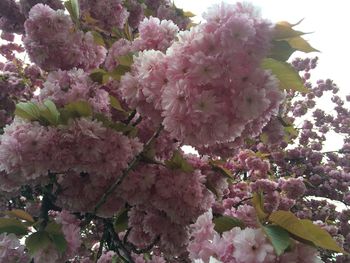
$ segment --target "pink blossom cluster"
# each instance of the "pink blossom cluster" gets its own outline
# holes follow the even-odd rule
[[[1,234],[0,235],[0,262],[8,262],[25,263],[29,262],[29,257],[25,250],[25,246],[22,245],[16,235],[12,234],[9,234],[3,233]]]
[[[191,225],[191,235],[192,239],[187,248],[190,254],[191,260],[201,259],[203,263],[208,263],[211,256],[213,256],[221,262],[226,263],[284,263],[309,262],[314,263],[319,262],[318,254],[316,249],[304,244],[296,243],[292,250],[279,257],[275,254],[272,246],[262,230],[258,228],[249,228],[241,229],[236,227],[229,231],[224,232],[221,236],[214,230],[213,217],[212,212],[209,211],[198,218],[195,224]]]
[[[155,123],[161,123],[162,106],[161,104],[162,88],[167,82],[165,74],[167,68],[167,64],[165,60],[165,55],[161,51],[149,50],[147,51],[139,52],[137,57],[134,57],[134,62],[132,66],[132,73],[127,73],[122,77],[120,89],[123,97],[130,107],[134,108],[143,116],[150,118]]]
[[[177,34],[179,30],[178,26],[170,20],[160,20],[159,18],[150,16],[152,17],[146,18],[138,25],[139,37],[134,40],[133,44],[135,50],[147,50],[151,49],[158,50],[165,52],[171,45],[174,41]]]
[[[125,39],[122,38],[115,42],[114,42],[110,49],[108,50],[108,54],[105,61],[104,65],[107,70],[109,71],[113,71],[119,64],[118,57],[124,56],[133,51],[131,42]]]
[[[126,136],[109,128],[104,127],[102,123],[85,118],[71,120],[67,126],[49,127],[43,126],[36,122],[27,122],[18,118],[9,126],[4,129],[4,134],[0,136],[1,141],[0,148],[0,171],[6,171],[11,177],[15,178],[19,186],[29,182],[37,178],[45,178],[48,172],[59,173],[66,172],[72,170],[78,172],[85,172],[95,174],[95,176],[102,177],[118,176],[121,171],[127,167],[128,163],[142,148],[142,144],[136,139],[129,138]]]
[[[170,159],[173,153],[180,145],[177,141],[172,139],[170,135],[167,131],[162,131],[155,142],[154,142],[152,150],[153,150],[156,159],[163,160]],[[139,140],[143,143],[146,143],[147,141],[152,135],[157,128],[154,124],[150,119],[143,119],[137,127],[138,127],[138,136]]]
[[[75,216],[71,214],[66,210],[62,210],[56,217],[55,220],[57,223],[61,225],[61,229],[67,243],[67,249],[65,253],[65,257],[68,258],[74,258],[77,252],[81,245],[80,225],[80,220],[78,220]]]
[[[182,30],[186,30],[192,21],[187,17],[180,15],[183,11],[183,10],[177,8],[174,4],[174,3],[169,0],[146,0],[147,6],[151,7],[150,8],[156,15],[159,19],[171,20]]]
[[[247,175],[253,182],[257,179],[267,178],[268,177],[268,173],[270,170],[270,163],[268,159],[261,158],[257,154],[252,151],[247,149],[248,150],[243,150],[233,157],[231,163],[231,168],[235,170],[236,171],[247,171]]]
[[[154,256],[153,254],[151,259],[145,259],[143,255],[140,255],[134,254],[133,257],[134,262],[137,263],[166,263],[165,259],[163,257],[155,255]],[[113,258],[118,258],[117,254],[113,251],[105,251],[98,260],[97,263],[113,263]]]
[[[49,73],[45,81],[38,97],[38,101],[43,102],[48,99],[54,102],[58,108],[70,103],[83,100],[89,102],[95,112],[102,113],[109,117],[110,113],[110,101],[108,92],[102,89],[99,84],[91,80],[88,74],[81,69],[75,69],[68,71],[62,71],[60,70]]]
[[[156,51],[144,51],[135,58],[132,73],[124,76],[122,80],[122,90],[124,98],[139,110],[141,114],[153,117],[161,116],[166,130],[170,132],[171,136],[182,142],[194,145],[209,145],[219,142],[232,141],[244,134],[248,136],[256,136],[272,115],[276,114],[279,104],[283,97],[283,93],[279,90],[277,81],[269,72],[259,69],[259,63],[268,50],[271,32],[270,24],[254,15],[249,8],[238,5],[234,6],[223,4],[216,6],[205,15],[207,22],[178,35],[179,41],[175,42],[167,51],[166,55]]]
[[[110,31],[114,28],[122,28],[128,19],[129,13],[123,4],[124,4],[122,0],[101,0],[97,1],[93,0],[80,0],[79,2],[83,15],[89,15],[98,22],[98,26],[102,29],[107,30],[105,31]]]
[[[115,181],[119,174],[110,174],[104,177],[92,172],[89,173],[69,171],[58,176],[58,182],[62,189],[62,191],[58,194],[56,204],[69,211],[79,212],[81,213],[94,212],[94,208],[97,204],[97,203],[111,184]],[[101,207],[97,213],[99,216],[107,218],[113,216],[116,212],[121,210],[125,205],[125,200],[114,195],[111,195]]]
[[[50,8],[55,9],[53,10],[64,9],[64,6],[61,0],[20,0],[19,2],[20,6],[20,10],[27,18],[32,7],[40,3],[43,4],[50,6]]]
[[[18,33],[20,34],[24,32],[24,28],[23,26],[25,19],[24,15],[20,12],[20,5],[14,0],[4,0],[0,1],[0,29],[11,33]]]
[[[62,232],[67,243],[67,250],[63,253],[59,253],[55,247],[54,243],[50,243],[46,246],[44,246],[35,253],[33,257],[34,262],[45,263],[43,262],[49,263],[47,262],[54,263],[59,263],[64,262],[75,257],[81,244],[80,235],[79,219],[78,221],[75,216],[71,215],[68,211],[63,211],[59,213],[55,212],[51,213],[51,217],[55,217],[55,220],[61,227]]]
[[[113,251],[105,251],[107,252],[103,252],[103,253],[99,259],[98,259],[97,263],[111,263],[113,262],[113,258],[117,258],[117,254]]]
[[[191,173],[182,172],[181,170],[171,170],[167,168],[154,165],[143,165],[129,175],[123,182],[119,191],[120,197],[125,199],[133,207],[129,213],[129,227],[131,227],[131,231],[129,235],[129,241],[140,247],[146,247],[159,239],[159,245],[163,251],[172,255],[181,254],[187,242],[187,232],[186,227],[205,211],[210,208],[214,200],[213,196],[205,186],[205,177],[198,169]]]
[[[11,62],[4,63],[3,68],[0,67],[0,129],[12,121],[15,108],[15,103],[19,101],[24,99],[28,99],[32,98],[34,89],[33,86],[42,84],[40,80],[41,76],[41,72],[38,67],[34,65],[30,66],[25,66],[16,59]]]
[[[39,4],[30,9],[29,16],[25,23],[26,35],[24,39],[25,48],[31,60],[43,69],[47,71],[55,70],[59,69],[66,70],[76,67],[82,68],[88,70],[96,68],[104,61],[106,53],[105,48],[96,44],[91,33],[84,33],[75,27],[70,17],[65,14],[63,10],[59,10],[55,11],[46,5]]]

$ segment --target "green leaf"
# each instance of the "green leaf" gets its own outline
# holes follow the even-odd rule
[[[24,119],[31,120],[29,121],[39,120],[40,116],[40,110],[38,106],[35,103],[31,102],[21,102],[17,104],[16,103],[15,115],[20,117]]]
[[[287,126],[285,127],[284,128],[285,136],[285,140],[288,142],[292,140],[293,139],[297,138],[299,134],[298,130],[293,126]]]
[[[13,209],[9,211],[6,211],[3,213],[12,217],[16,217],[16,218],[24,220],[31,223],[34,223],[35,221],[31,215],[25,211],[20,209]]]
[[[93,81],[98,83],[100,84],[104,84],[108,82],[109,78],[109,73],[106,71],[102,69],[96,69],[91,72],[89,76]]]
[[[297,50],[293,48],[290,45],[287,40],[282,40],[278,41],[274,40],[272,42],[272,47],[268,56],[270,58],[272,58],[279,61],[287,61],[292,54]]]
[[[216,171],[220,173],[225,177],[231,179],[233,179],[233,175],[232,172],[223,166],[224,162],[223,162],[219,160],[210,160],[209,163],[214,171]]]
[[[122,107],[120,101],[115,97],[111,95],[109,97],[110,101],[110,105],[115,109],[122,112],[126,112]]]
[[[29,253],[33,255],[34,254],[40,250],[45,249],[51,242],[50,238],[47,232],[43,231],[39,231],[37,232],[36,232],[27,237],[25,241],[26,246],[29,251]]]
[[[339,247],[335,241],[329,234],[329,233],[318,226],[313,224],[312,221],[304,219],[305,220],[301,220],[292,213],[288,211],[277,211],[270,214],[269,221],[276,224],[280,226],[286,230],[290,233],[300,238],[311,242],[317,246],[326,249],[341,253],[344,253],[343,249]]]
[[[278,40],[287,39],[299,36],[306,34],[306,33],[300,31],[294,30],[290,24],[289,25],[284,22],[279,22],[277,23],[276,24],[273,33],[273,38],[274,40]]]
[[[62,231],[62,226],[59,224],[53,221],[52,221],[46,226],[45,230],[49,235],[49,236],[52,241],[52,242],[56,247],[59,252],[60,253],[64,253],[67,248],[67,242]]]
[[[115,254],[112,258],[112,262],[110,263],[119,263],[117,261],[117,257]]]
[[[128,226],[128,214],[129,210],[127,209],[123,209],[117,216],[117,218],[114,223],[114,228],[117,233],[123,232],[123,231],[127,230]]]
[[[244,227],[244,223],[240,220],[236,218],[228,216],[221,216],[213,219],[214,224],[215,224],[214,228],[218,233],[222,234],[222,233],[230,230],[235,227],[245,228]]]
[[[269,137],[267,133],[265,132],[264,132],[260,134],[260,138],[261,142],[265,143],[263,144],[268,144],[269,140]]]
[[[194,171],[194,169],[180,153],[179,151],[175,151],[173,154],[172,158],[170,160],[166,160],[165,163],[167,167],[173,170],[180,170],[187,173],[190,173]]]
[[[94,41],[97,45],[104,46],[105,46],[104,38],[102,36],[99,32],[95,31],[90,31],[94,39]]]
[[[218,198],[220,197],[219,193],[218,192],[211,182],[207,180],[205,184],[206,188],[210,191]]]
[[[298,74],[288,63],[279,61],[276,60],[271,58],[268,58],[263,60],[262,65],[261,65],[263,69],[269,70],[276,76],[279,81],[280,85],[281,88],[285,90],[292,90],[301,92],[306,93],[309,91],[303,84],[302,80]]]
[[[132,134],[137,133],[137,129],[136,127],[127,125],[121,122],[114,122],[110,120],[105,116],[102,114],[94,114],[94,118],[99,121],[103,123],[104,126],[112,129],[116,131],[121,132],[128,135]]]
[[[69,13],[71,17],[74,22],[78,22],[80,17],[80,13],[79,2],[78,0],[69,0],[65,2],[64,5]]]
[[[268,226],[263,226],[263,229],[273,246],[277,255],[279,256],[283,254],[286,249],[291,245],[291,240],[289,234],[286,230],[281,227],[277,225],[266,225]]]
[[[61,228],[63,227],[59,224],[53,221],[51,222],[49,222],[45,228],[45,231],[49,233],[50,234],[61,234],[62,232]]]
[[[49,236],[59,253],[63,254],[66,251],[67,247],[67,242],[63,234],[49,234]]]
[[[27,226],[20,221],[14,218],[0,218],[0,234],[3,233],[12,233],[18,235],[26,235],[28,232]]]
[[[117,58],[117,60],[119,64],[120,65],[124,66],[129,67],[133,64],[133,53],[128,53],[127,55],[121,56]]]
[[[128,66],[118,65],[116,69],[109,73],[112,78],[119,81],[123,75],[131,70],[132,69]]]
[[[264,210],[264,202],[263,193],[261,192],[257,193],[256,191],[253,195],[252,202],[253,205],[257,214],[258,218],[260,221],[264,221],[267,217],[268,216],[266,212]]]
[[[316,49],[311,46],[306,40],[299,36],[300,37],[295,37],[287,40],[289,44],[293,49],[307,53],[312,52],[318,52],[320,51]]]
[[[46,100],[44,103],[43,107],[40,108],[40,116],[46,120],[49,124],[55,125],[59,124],[60,118],[60,113],[57,109],[55,104],[50,100]]]
[[[93,114],[92,108],[88,102],[84,101],[76,101],[78,102],[73,102],[66,105],[64,107],[65,114],[69,114],[67,115],[71,118],[85,117],[89,117],[92,116],[92,112]]]

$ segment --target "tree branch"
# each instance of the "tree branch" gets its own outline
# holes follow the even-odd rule
[[[94,214],[96,214],[101,207],[106,201],[109,195],[113,193],[116,189],[123,181],[132,169],[135,168],[141,159],[143,155],[143,153],[147,151],[149,147],[153,142],[159,135],[163,127],[161,124],[157,130],[147,142],[144,146],[143,151],[140,152],[130,163],[128,167],[124,170],[122,174],[107,190],[96,205],[94,209]]]

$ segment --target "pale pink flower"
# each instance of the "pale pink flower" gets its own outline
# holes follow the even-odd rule
[[[272,246],[268,241],[262,230],[258,229],[247,228],[238,233],[237,236],[233,240],[234,250],[233,255],[238,263],[261,263],[274,262],[275,259],[274,250]]]

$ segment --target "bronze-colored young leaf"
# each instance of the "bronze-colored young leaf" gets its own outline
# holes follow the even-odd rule
[[[10,217],[15,217],[19,219],[24,220],[31,223],[34,223],[35,221],[31,215],[25,211],[20,209],[13,209],[11,210],[3,212],[7,215],[12,216]]]
[[[216,171],[223,175],[225,177],[231,179],[233,179],[233,175],[231,171],[223,166],[224,162],[223,162],[219,160],[210,160],[209,163],[214,171]]]
[[[110,101],[110,105],[115,109],[121,112],[125,112],[125,111],[121,105],[120,101],[115,97],[111,95],[109,97]]]
[[[173,170],[177,170],[178,169],[183,171],[184,172],[189,172],[187,173],[193,172],[194,169],[181,154],[179,151],[175,151],[173,154],[172,158],[170,160],[166,160],[165,163],[167,167]]]
[[[263,69],[270,70],[271,72],[279,81],[281,89],[288,90],[292,90],[302,92],[307,94],[308,90],[304,85],[301,78],[294,68],[289,65],[288,63],[275,60],[276,59],[269,58],[265,58],[267,59],[264,59],[261,65]]]
[[[230,230],[235,227],[245,228],[244,227],[244,223],[240,220],[237,218],[232,217],[228,216],[221,216],[213,219],[214,224],[215,224],[214,228],[218,233],[222,234],[222,233]]]
[[[106,71],[102,69],[96,69],[91,72],[89,76],[93,81],[98,83],[100,84],[104,84],[108,81],[109,77],[109,73]]]
[[[121,56],[117,58],[117,62],[118,61],[120,65],[124,66],[129,67],[133,64],[133,53],[128,53],[127,55]]]
[[[117,233],[123,232],[123,231],[127,230],[128,226],[128,214],[129,210],[127,209],[123,209],[117,216],[117,217],[114,223],[114,228]]]
[[[88,102],[84,101],[78,101],[70,103],[66,105],[65,104],[64,110],[66,110],[70,116],[71,118],[84,117],[88,117],[92,116],[92,108]]]
[[[258,218],[261,222],[265,220],[268,216],[264,209],[264,202],[263,193],[261,192],[257,193],[256,191],[253,195],[252,202],[253,205],[257,214]]]
[[[292,26],[288,25],[283,22],[281,23],[276,23],[273,33],[273,39],[276,40],[280,40],[287,39],[299,36],[306,34],[306,33],[299,31],[293,29]]]
[[[131,70],[132,69],[128,66],[118,65],[116,69],[111,72],[109,72],[110,76],[114,79],[119,81],[123,75]]]
[[[318,52],[320,51],[316,49],[311,46],[306,40],[299,36],[297,37],[291,38],[286,41],[289,43],[289,44],[293,49],[307,53],[312,52]]]
[[[184,16],[189,18],[197,16],[195,14],[189,11],[184,11],[183,14]]]
[[[26,235],[28,232],[27,226],[20,221],[14,218],[0,218],[0,234],[3,233],[12,233],[18,235]]]
[[[94,42],[98,45],[105,46],[105,43],[103,37],[99,32],[95,31],[90,31],[90,32],[92,35],[94,39]]]

